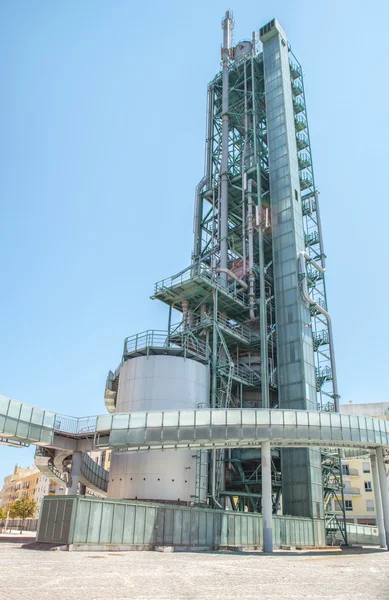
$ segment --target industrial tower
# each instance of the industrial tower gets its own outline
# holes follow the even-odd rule
[[[229,10],[223,20],[222,68],[208,86],[205,173],[195,190],[194,243],[191,265],[174,276],[156,283],[153,297],[169,305],[168,331],[148,331],[126,339],[122,362],[108,377],[105,399],[109,412],[182,408],[269,408],[338,411],[338,394],[331,323],[327,308],[324,253],[317,188],[315,184],[301,65],[292,53],[287,36],[275,18],[249,39],[234,45],[232,39],[234,21]],[[337,454],[306,448],[269,449],[266,457],[259,449],[203,450],[167,454],[156,457],[113,455],[109,496],[183,502],[261,513],[261,460],[272,461],[273,512],[301,516],[324,520],[334,496],[342,507],[341,477]],[[173,309],[182,312],[179,324],[172,324]],[[167,390],[166,382],[171,377],[176,383]],[[148,485],[147,480],[157,473],[161,475]],[[186,476],[178,485],[178,472]]]

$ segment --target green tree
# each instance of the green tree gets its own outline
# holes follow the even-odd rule
[[[5,521],[7,516],[7,511],[5,509],[1,508],[0,509],[0,521]]]
[[[22,496],[21,498],[13,502],[9,507],[9,514],[12,519],[17,518],[22,519],[22,528],[20,533],[22,533],[24,522],[26,518],[33,518],[37,512],[38,506],[37,502],[33,499],[26,496]]]

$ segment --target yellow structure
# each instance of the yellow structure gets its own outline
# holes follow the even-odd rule
[[[27,468],[22,468],[15,465],[14,473],[4,478],[2,506],[5,510],[16,500],[24,496],[32,498],[37,502],[38,506],[37,517],[39,513],[39,508],[42,500],[45,495],[51,495],[56,493],[57,489],[57,485],[52,482],[35,467]],[[59,492],[64,493],[64,490]]]

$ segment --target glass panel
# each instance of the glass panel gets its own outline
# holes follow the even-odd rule
[[[118,414],[114,414],[113,417],[112,425],[112,429],[127,429],[129,426],[129,414],[125,413],[120,413]]]
[[[196,422],[196,426],[199,425],[206,425],[210,424],[210,410],[199,410],[201,411],[196,411],[195,422]]]
[[[214,410],[211,412],[212,424],[217,425],[223,425],[225,424],[226,416],[226,411],[224,410]],[[254,411],[249,411],[252,412]],[[255,420],[255,415],[254,418]]]
[[[157,412],[155,413],[148,413],[147,416],[147,427],[161,427],[162,425],[162,413]]]
[[[17,433],[16,435],[20,438],[27,438],[28,436],[29,423],[19,421],[17,427]]]
[[[320,419],[322,427],[323,426],[329,427],[331,422],[330,421],[330,417],[329,413],[325,412],[321,412],[320,415]]]
[[[8,398],[4,396],[0,396],[0,414],[6,415],[8,411],[8,407],[10,402],[9,398]]]
[[[257,412],[257,424],[264,424],[269,425],[270,423],[270,415],[268,410],[264,409],[258,409]]]
[[[10,400],[8,411],[8,416],[15,418],[19,418],[20,411],[21,409],[22,403],[18,402],[14,400]]]
[[[349,428],[350,426],[350,419],[349,415],[340,415],[341,417],[341,424],[342,428]]]
[[[232,424],[236,425],[241,423],[241,411],[239,410],[231,410],[227,412],[227,423],[228,425],[232,425]]]
[[[288,410],[284,411],[284,424],[287,425],[296,425],[296,413],[293,411],[286,411]]]
[[[177,427],[178,425],[178,421],[179,413],[176,411],[171,411],[163,413],[163,424],[164,426],[168,426]],[[182,417],[182,412],[181,414],[181,419]]]
[[[358,417],[359,427],[362,430],[366,430],[366,418],[361,416],[362,417]]]
[[[271,420],[271,424],[283,425],[283,411],[273,410],[270,414]]]
[[[372,418],[366,418],[366,422],[367,428],[368,429],[372,431],[374,431],[374,422]]]
[[[99,431],[103,431],[110,430],[111,428],[112,416],[110,415],[100,415],[97,419],[97,423],[96,430]]]
[[[43,425],[46,427],[54,427],[55,417],[55,413],[54,413],[50,411],[45,411],[44,416]]]
[[[350,415],[350,421],[351,427],[354,429],[358,429],[359,427],[359,423],[358,418],[359,417]]]
[[[255,418],[256,414],[255,410],[251,409],[246,409],[242,410],[242,424],[255,424]]]
[[[331,421],[332,427],[339,428],[340,428],[341,424],[340,414],[332,413],[331,416]]]
[[[135,412],[130,414],[130,423],[129,427],[132,428],[141,428],[146,426],[146,413],[144,412]]]
[[[4,432],[9,435],[15,435],[18,421],[16,419],[12,419],[8,417],[7,416],[4,428]]]
[[[194,426],[194,419],[195,421],[194,411],[181,411],[180,416],[180,425],[183,426]]]
[[[310,412],[309,415],[309,425],[314,426],[319,426],[320,424],[320,417],[319,413]]]
[[[37,407],[33,407],[32,415],[31,418],[31,422],[37,425],[41,425],[43,424],[43,420],[44,412],[43,410]]]
[[[22,404],[19,418],[24,421],[26,421],[30,422],[31,418],[32,410],[32,406],[30,406],[26,404]]]
[[[304,411],[296,411],[297,419],[297,424],[300,425],[308,425],[308,413],[307,413]]]

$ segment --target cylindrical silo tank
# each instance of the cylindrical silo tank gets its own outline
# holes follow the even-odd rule
[[[195,360],[171,355],[150,355],[131,358],[122,364],[120,374],[116,403],[116,412],[185,410],[209,406],[209,366]],[[206,487],[207,467],[204,463],[204,451],[200,457],[196,450],[170,450],[168,451],[152,451],[138,454],[130,453],[113,453],[111,459],[108,493],[109,498],[163,501],[185,503],[206,502]]]

